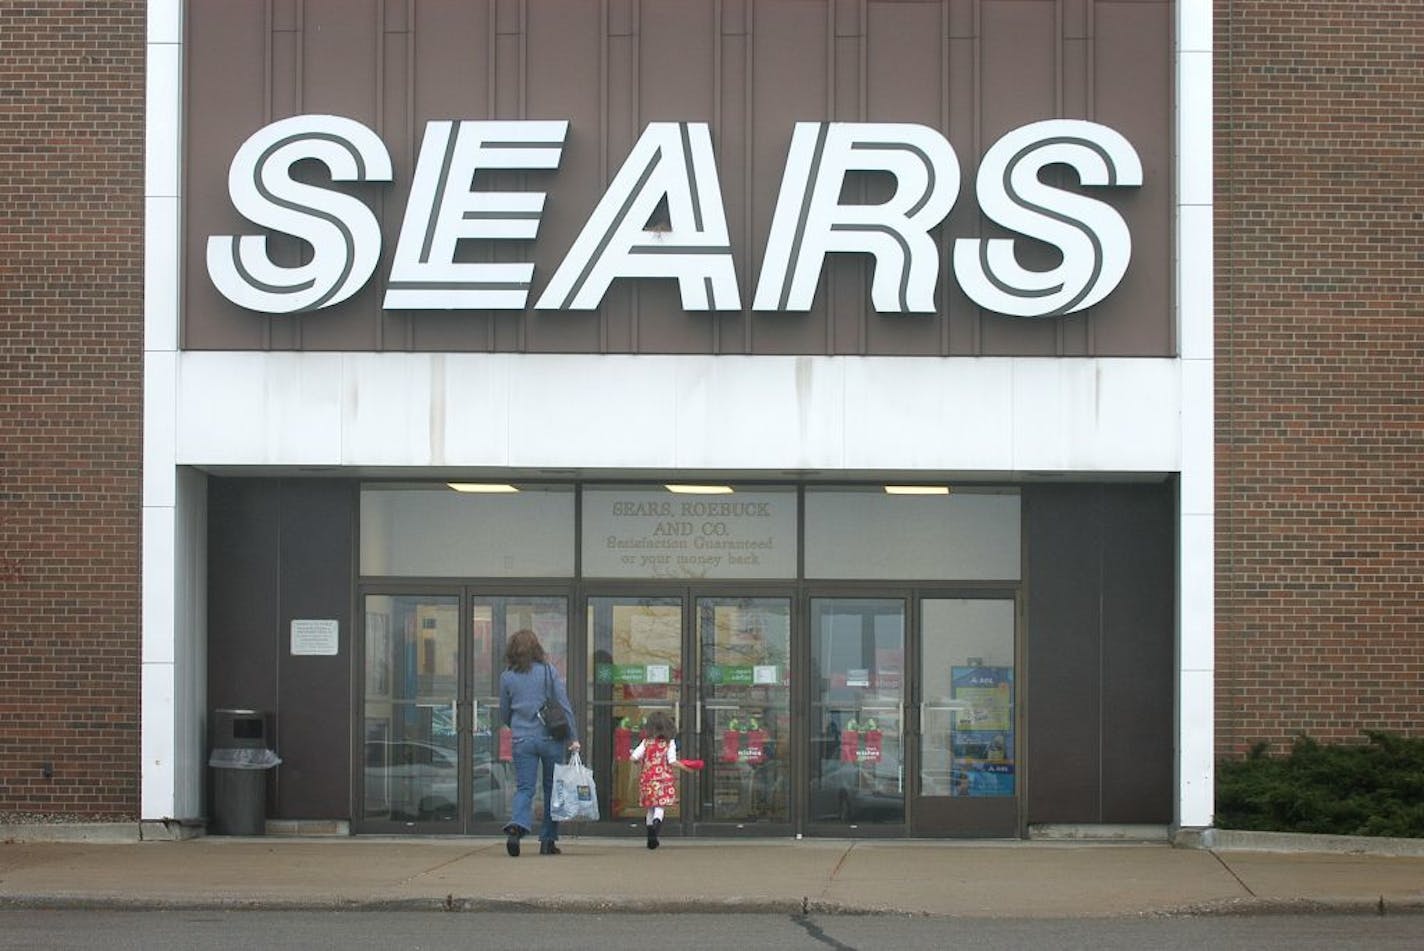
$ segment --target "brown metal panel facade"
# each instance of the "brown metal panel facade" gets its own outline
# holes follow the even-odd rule
[[[1175,348],[1169,280],[1172,249],[1171,0],[923,0],[833,0],[621,2],[382,0],[234,4],[197,0],[189,5],[184,346],[192,349],[393,350],[655,353],[1170,356]],[[873,260],[868,254],[828,254],[810,312],[753,311],[751,306],[794,127],[797,121],[912,122],[935,128],[951,141],[962,171],[955,208],[933,233],[941,255],[934,314],[876,314],[869,297]],[[1144,184],[1105,197],[1129,225],[1133,260],[1118,289],[1083,315],[1045,319],[1007,317],[982,311],[960,289],[951,263],[954,238],[1009,236],[981,214],[974,188],[978,161],[1002,133],[1034,121],[1062,117],[1099,121],[1126,135],[1143,162]],[[336,305],[300,315],[262,317],[220,296],[206,273],[206,237],[254,233],[227,196],[227,169],[239,144],[265,124],[295,114],[330,113],[358,120],[376,132],[391,153],[394,181],[339,185],[374,209],[382,228],[381,262],[361,291]],[[457,260],[534,263],[534,278],[525,310],[385,311],[382,302],[425,125],[434,119],[568,119],[568,132],[557,171],[481,172],[474,187],[547,193],[536,240],[461,241]],[[671,279],[616,279],[595,311],[539,310],[533,306],[649,121],[709,122],[742,310],[686,312]],[[886,194],[881,175],[850,176],[842,202],[877,202]],[[1052,266],[1057,252],[1021,236],[1018,253],[1028,266]],[[274,243],[283,263],[300,262],[303,243],[283,234]],[[1066,170],[1051,182],[1071,190],[1076,183]]]

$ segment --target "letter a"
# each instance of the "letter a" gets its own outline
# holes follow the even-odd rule
[[[625,277],[676,277],[684,310],[735,310],[741,307],[711,140],[707,123],[650,122],[535,305],[540,309],[595,310],[613,280]],[[645,226],[665,197],[671,226],[665,231],[645,230]]]

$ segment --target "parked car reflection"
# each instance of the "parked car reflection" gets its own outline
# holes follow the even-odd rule
[[[813,778],[810,785],[810,809],[813,820],[842,822],[871,821],[900,822],[904,817],[904,794],[899,762],[887,758],[877,762],[845,762],[837,760],[821,760],[819,774]]]
[[[452,822],[459,820],[459,767],[457,751],[452,748],[414,740],[369,741],[365,748],[364,813],[366,818],[410,822]],[[473,794],[473,818],[478,821],[496,819],[507,815],[513,784],[508,764],[487,762],[475,765],[472,770]]]

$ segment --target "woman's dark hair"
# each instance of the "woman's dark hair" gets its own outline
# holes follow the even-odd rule
[[[645,730],[647,734],[659,739],[667,740],[673,738],[676,732],[676,728],[672,718],[666,711],[658,710],[650,714],[646,721]]]
[[[527,672],[534,662],[545,663],[546,659],[544,651],[536,635],[532,630],[526,628],[516,631],[509,639],[505,653],[506,667],[521,672]]]

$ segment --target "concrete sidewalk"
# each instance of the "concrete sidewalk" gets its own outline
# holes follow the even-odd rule
[[[833,914],[864,913],[999,917],[1085,917],[1321,910],[1384,913],[1424,911],[1424,856],[1185,849],[1162,844],[1133,844],[894,840],[665,840],[663,848],[650,852],[639,839],[565,836],[560,857],[540,856],[533,842],[517,860],[506,856],[503,838],[199,838],[165,843],[0,843],[0,907],[48,907],[510,910],[534,908],[580,911],[718,911]]]

